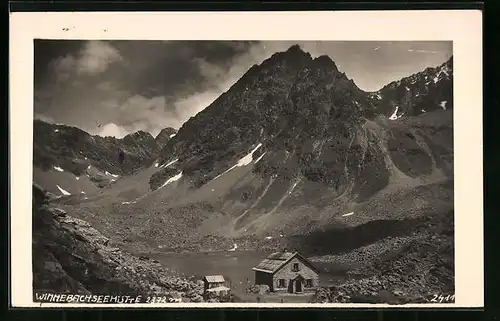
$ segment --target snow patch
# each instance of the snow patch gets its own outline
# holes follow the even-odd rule
[[[423,109],[420,110],[424,113],[427,112]]]
[[[272,236],[271,236],[264,237],[268,240],[272,239]]]
[[[81,178],[79,176],[75,176],[75,179],[78,180]]]
[[[446,110],[447,108],[446,109],[447,101],[442,101],[441,100],[440,105],[443,110]]]
[[[54,132],[59,132],[59,130],[57,129],[55,129]]]
[[[58,171],[60,172],[64,172],[65,171],[61,168],[57,166],[54,166],[53,168]]]
[[[394,112],[389,118],[391,120],[396,120],[402,117],[405,113],[403,112],[402,114],[398,115],[397,116],[398,108],[400,107],[396,106],[396,108]]]
[[[124,205],[131,204],[135,204],[136,202],[137,201],[127,202],[129,201],[125,201],[120,204]]]
[[[221,174],[220,174],[214,178],[214,180],[237,167],[241,167],[246,166],[252,162],[252,156],[255,151],[262,146],[262,143],[259,143],[253,150],[243,157],[234,165],[230,168]]]
[[[87,169],[90,170],[91,169],[91,165],[88,165]]]
[[[350,216],[354,214],[354,212],[350,212],[350,213],[343,214],[342,217]]]
[[[165,186],[170,183],[178,180],[182,177],[182,172],[180,172],[180,173],[168,179],[160,188]]]
[[[105,171],[105,175],[115,177],[115,178],[119,177],[119,175],[113,174],[107,171]]]
[[[86,194],[85,191],[84,192],[82,189],[81,194]]]
[[[179,160],[177,159],[174,160],[170,162],[165,165],[163,165],[159,168],[164,168],[169,166],[177,162]]]
[[[172,137],[176,136],[176,134],[172,134],[168,137],[170,138],[174,138]]]
[[[266,153],[265,151],[264,153],[257,158],[254,164],[258,163],[263,157]]]
[[[240,167],[242,166],[246,166],[252,162],[252,155],[256,150],[262,146],[262,143],[259,143],[252,151],[242,158],[240,159],[236,165],[236,166]]]
[[[397,117],[398,108],[399,108],[397,105],[393,113],[389,118],[391,120],[395,120],[399,117]]]
[[[159,163],[155,163],[154,166],[156,169],[159,165]]]
[[[411,90],[406,86],[405,87],[407,91],[409,91]]]
[[[232,246],[234,247],[228,250],[229,251],[235,251],[238,247],[236,243]]]
[[[67,196],[70,195],[72,194],[68,192],[62,188],[58,185],[56,185],[59,190],[62,194]]]

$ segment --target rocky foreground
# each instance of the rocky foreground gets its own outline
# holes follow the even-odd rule
[[[202,295],[203,289],[202,284],[182,278],[166,268],[161,266],[158,261],[143,257],[136,257],[111,245],[109,239],[96,230],[86,221],[69,216],[66,212],[50,205],[46,194],[40,187],[33,185],[33,282],[34,292],[56,292],[60,294],[135,295],[146,296],[150,295],[159,296],[175,299],[184,302],[198,302],[203,301]]]
[[[390,303],[394,304],[417,303],[454,303],[454,264],[453,211],[437,217],[430,218],[415,228],[414,234],[410,236],[386,239],[344,255],[333,256],[325,259],[337,262],[371,262],[347,272],[347,280],[336,286],[320,289],[315,293],[314,302],[357,303]],[[377,253],[378,257],[369,257]]]

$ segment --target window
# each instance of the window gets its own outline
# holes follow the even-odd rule
[[[285,279],[279,279],[278,282],[278,287],[284,287],[286,286],[285,281]]]
[[[292,271],[296,272],[299,271],[299,264],[297,263],[293,263],[292,267]]]
[[[305,286],[308,287],[312,287],[313,285],[312,279],[306,279],[306,281]]]

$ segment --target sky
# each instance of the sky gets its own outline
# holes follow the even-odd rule
[[[155,137],[162,128],[171,127],[177,129],[192,116],[205,108],[232,85],[254,64],[258,64],[276,52],[286,50],[295,43],[314,57],[326,54],[335,62],[339,70],[355,82],[358,87],[366,91],[376,91],[392,81],[397,80],[430,67],[437,67],[452,56],[452,43],[443,41],[418,42],[414,41],[362,41],[203,41],[136,41],[35,40],[34,65],[34,104],[35,118],[54,123],[60,123],[78,127],[92,134],[122,138],[127,134],[141,130],[149,132]]]

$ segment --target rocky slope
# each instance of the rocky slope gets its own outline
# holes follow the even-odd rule
[[[361,266],[348,271],[348,280],[343,282],[338,285],[318,290],[315,296],[315,302],[360,303],[454,303],[454,250],[453,211],[439,216],[429,217],[413,227],[413,233],[409,236],[388,239],[381,242],[372,243],[368,248],[362,248],[347,254],[342,257],[328,257],[329,262],[336,262],[348,260],[351,265],[354,260]]]
[[[146,257],[135,257],[113,246],[109,239],[96,230],[87,222],[70,216],[64,211],[50,204],[46,192],[37,185],[33,185],[33,282],[34,292],[54,292],[60,294],[81,294],[146,296],[151,295],[164,296],[168,298],[181,298],[185,302],[197,302],[202,301],[202,284],[182,278],[157,262]]]

